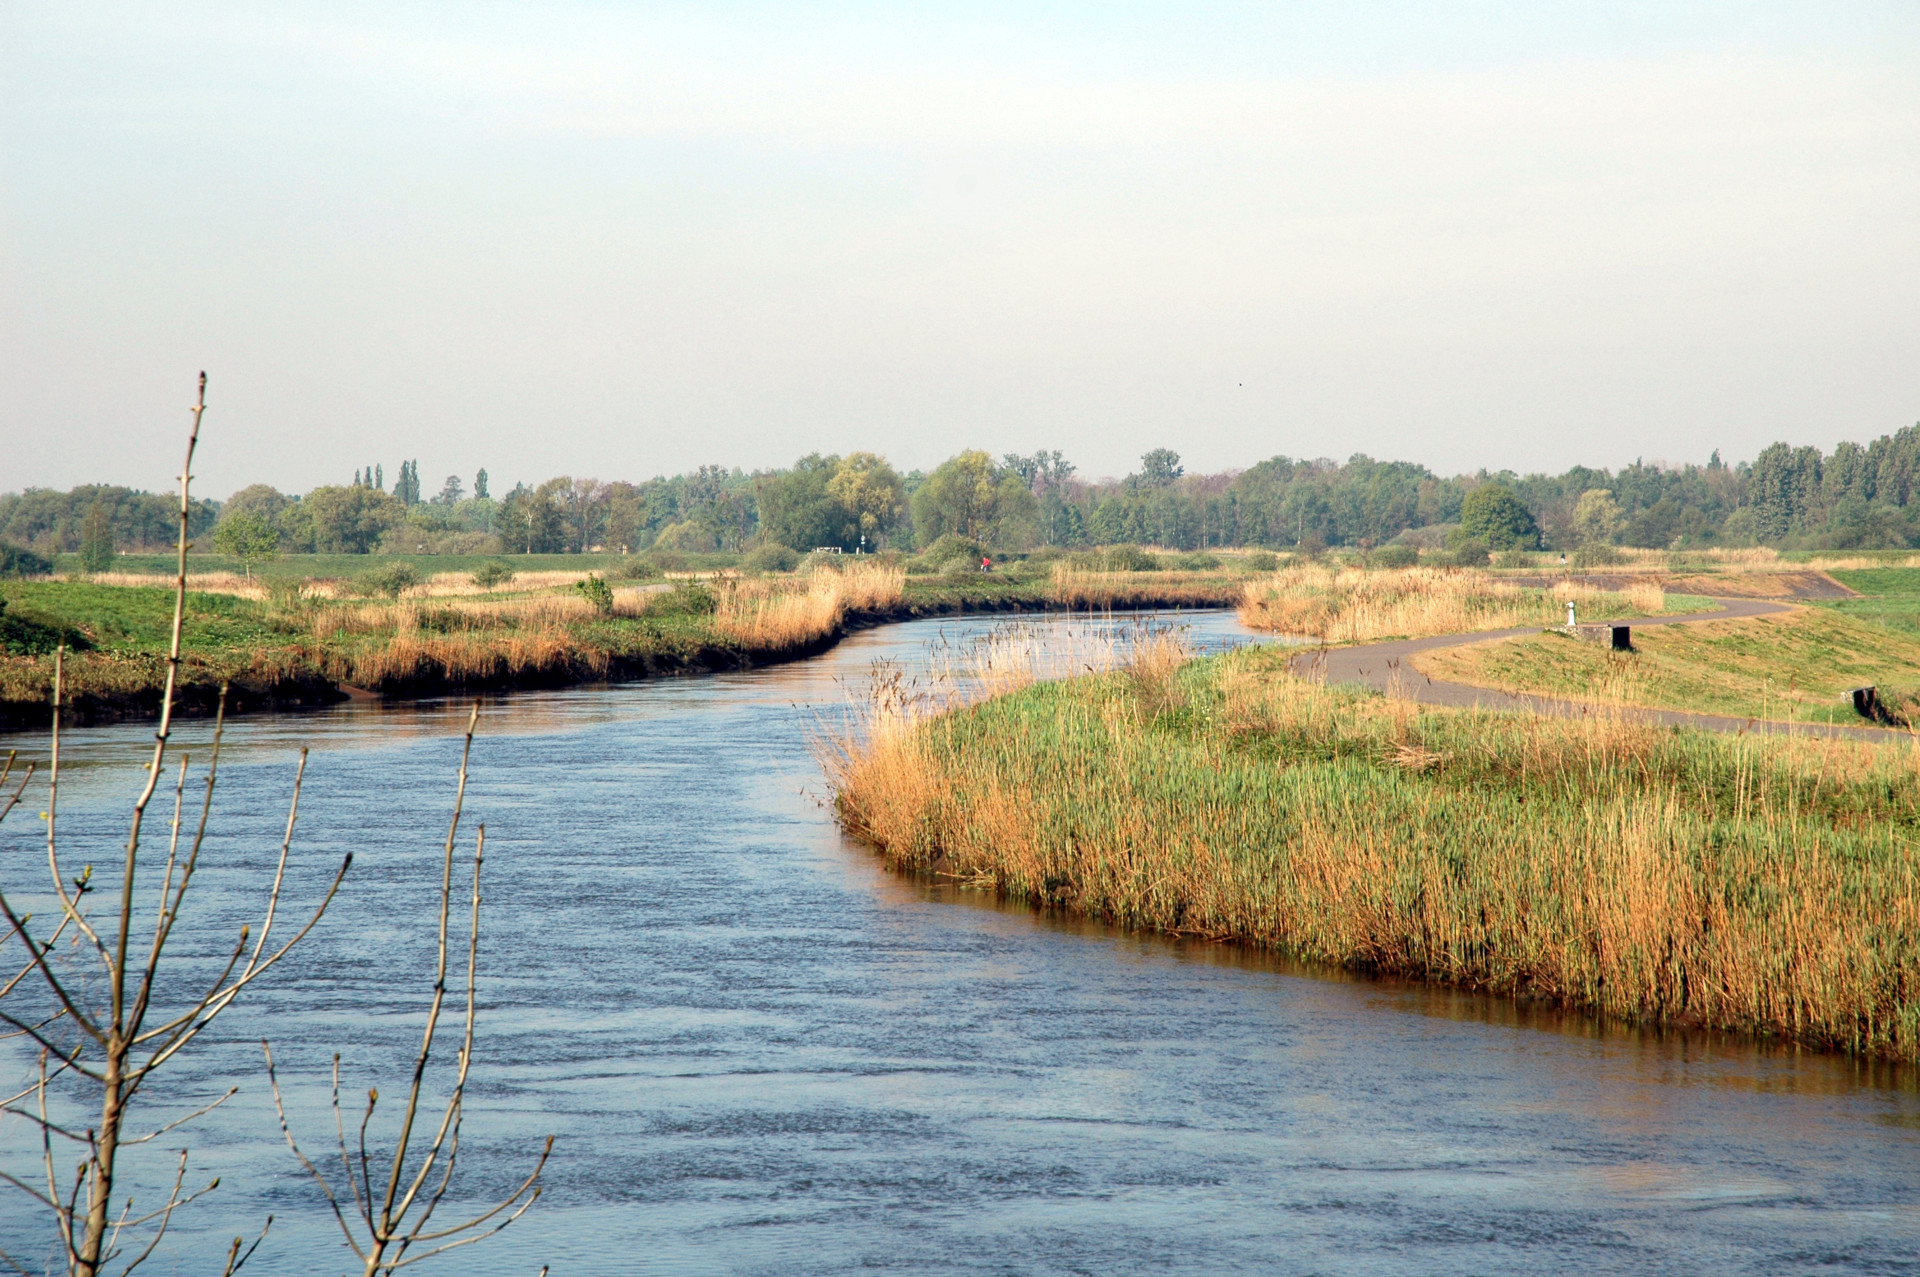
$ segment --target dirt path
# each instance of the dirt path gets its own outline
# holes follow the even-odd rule
[[[1415,669],[1410,658],[1421,652],[1541,633],[1540,627],[1524,627],[1317,650],[1295,658],[1294,669],[1305,676],[1324,678],[1329,684],[1358,683],[1380,691],[1400,694],[1420,703],[1577,716],[1596,712],[1601,707],[1589,702],[1505,691],[1468,684],[1436,680]],[[1905,733],[1882,728],[1795,723],[1651,708],[1626,709],[1628,718],[1657,724],[1686,726],[1708,730],[1854,739],[1878,742],[1908,739]],[[1752,598],[1716,598],[1723,607],[1718,611],[1626,619],[1609,623],[1641,628],[1763,616],[1790,611],[1792,604]]]

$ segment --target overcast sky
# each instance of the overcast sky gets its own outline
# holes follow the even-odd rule
[[[418,457],[427,486],[485,465],[497,486],[564,473],[635,479],[704,463],[779,466],[808,451],[877,450],[910,468],[959,450],[1060,448],[1089,475],[1126,473],[1145,449],[1169,445],[1200,471],[1245,466],[1271,455],[1408,458],[1444,471],[1748,457],[1776,437],[1829,447],[1920,420],[1920,4],[1822,3],[819,4],[128,5],[0,1],[0,490],[104,481],[164,488],[175,468],[195,372],[212,375],[199,489],[214,497],[259,480],[293,491]]]

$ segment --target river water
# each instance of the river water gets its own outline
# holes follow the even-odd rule
[[[514,696],[483,707],[467,816],[488,826],[480,1041],[461,1165],[471,1201],[510,1183],[549,1132],[558,1138],[543,1201],[502,1236],[422,1266],[427,1273],[684,1273],[1079,1273],[1892,1272],[1920,1267],[1920,1103],[1911,1074],[1701,1035],[1635,1032],[1443,990],[1349,978],[1227,948],[1121,935],[894,875],[834,829],[809,742],[881,660],[920,674],[996,624],[950,619],[867,631],[814,661],[754,673]],[[348,1094],[402,1092],[430,981],[437,874],[464,706],[354,704],[318,714],[239,720],[229,729],[212,839],[182,958],[200,964],[230,941],[272,869],[298,744],[313,746],[289,898],[309,902],[346,849],[357,859],[337,904],[306,944],[231,1013],[153,1098],[157,1112],[187,1108],[238,1080],[242,1094],[193,1127],[194,1179],[219,1173],[223,1187],[187,1210],[147,1272],[216,1273],[225,1239],[277,1217],[248,1273],[305,1275],[354,1269],[321,1200],[278,1139],[257,1040],[272,1037],[296,1130],[316,1155],[331,1150],[327,1061],[340,1051]],[[114,863],[146,725],[70,732],[61,819],[69,857]],[[33,878],[39,829],[28,809],[0,825],[0,868],[10,885]],[[48,1235],[17,1195],[0,1197],[0,1247],[38,1254]],[[1230,616],[1182,617],[1203,647],[1242,640]],[[0,1166],[33,1168],[20,1121],[1,1119]],[[178,737],[197,760],[209,729],[190,722]],[[26,1071],[19,1051],[0,1056],[8,1081]],[[143,1150],[146,1182],[169,1157]],[[41,755],[41,739],[0,739]]]

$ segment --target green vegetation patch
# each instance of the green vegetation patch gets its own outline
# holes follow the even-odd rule
[[[1846,693],[1868,683],[1896,689],[1920,683],[1920,632],[1900,632],[1823,606],[1764,617],[1639,628],[1633,632],[1634,651],[1621,653],[1556,632],[1422,653],[1414,659],[1415,667],[1431,677],[1508,690],[1596,701],[1787,721],[1860,724]]]

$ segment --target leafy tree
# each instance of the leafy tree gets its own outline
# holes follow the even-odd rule
[[[756,478],[754,491],[762,540],[802,551],[824,546],[850,547],[847,542],[858,539],[858,521],[831,489],[842,467],[841,458],[814,453],[799,459],[790,469]],[[706,508],[711,509],[724,495],[717,492]]]
[[[1784,443],[1776,443],[1760,452],[1747,476],[1745,504],[1753,510],[1754,529],[1761,540],[1778,541],[1811,521],[1818,501],[1821,478],[1821,455],[1817,449],[1809,447],[1795,449]]]
[[[473,497],[477,500],[489,500],[488,481],[488,472],[482,468],[477,471],[474,481]]]
[[[977,541],[986,540],[993,533],[999,493],[999,476],[988,453],[973,449],[954,456],[931,473],[911,498],[917,542],[926,546],[949,532]]]
[[[20,577],[49,574],[52,570],[52,565],[50,561],[25,549],[6,542],[0,542],[0,577]]]
[[[859,535],[864,535],[874,547],[884,549],[888,535],[895,529],[907,509],[903,480],[883,458],[868,452],[855,452],[842,461],[827,486],[828,493],[851,520]]]
[[[603,578],[595,574],[590,574],[585,578],[575,583],[575,589],[585,597],[598,615],[609,616],[613,613],[614,595],[612,590]]]
[[[244,509],[226,515],[216,527],[214,537],[215,547],[225,554],[242,559],[250,582],[252,563],[276,557],[280,541],[280,533],[263,515]]]
[[[1169,487],[1184,474],[1179,454],[1169,449],[1159,448],[1142,455],[1139,482],[1141,486],[1157,489]]]
[[[1461,530],[1465,537],[1502,550],[1518,546],[1531,547],[1537,543],[1538,529],[1532,514],[1508,486],[1498,483],[1483,483],[1466,495],[1461,508]]]
[[[432,499],[434,504],[451,507],[462,501],[464,497],[463,483],[458,475],[448,475],[439,493]]]
[[[80,560],[83,570],[92,573],[106,572],[112,568],[115,556],[115,542],[111,518],[105,504],[96,502],[89,510],[82,525],[80,551]]]
[[[404,522],[405,506],[394,496],[371,487],[322,486],[308,493],[300,502],[282,515],[282,524],[296,542],[303,543],[317,553],[368,553],[386,532]]]
[[[1625,524],[1625,518],[1609,490],[1600,488],[1583,492],[1574,506],[1571,523],[1575,544],[1612,543],[1620,534]]]

